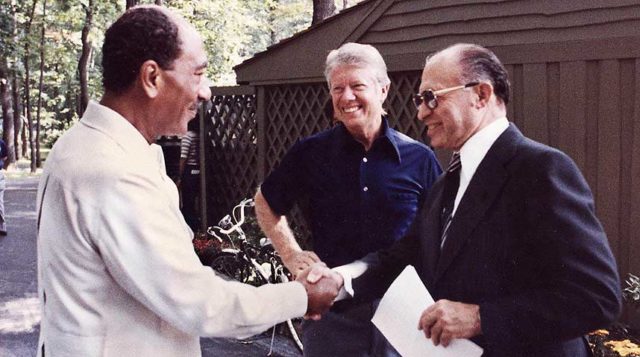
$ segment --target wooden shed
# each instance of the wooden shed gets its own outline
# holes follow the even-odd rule
[[[570,155],[582,170],[594,193],[597,213],[606,230],[623,278],[630,272],[640,275],[640,0],[367,0],[275,45],[235,67],[239,87],[214,88],[213,108],[207,121],[206,177],[208,218],[210,223],[225,213],[242,197],[252,195],[260,182],[296,140],[328,127],[332,118],[326,109],[330,101],[322,73],[324,61],[328,52],[346,42],[368,43],[376,47],[385,58],[392,81],[390,95],[385,105],[393,126],[419,140],[423,129],[415,119],[416,110],[410,100],[419,85],[420,73],[427,55],[457,42],[472,42],[491,48],[506,65],[511,77],[513,99],[508,108],[508,116],[527,136],[560,149]],[[438,153],[443,162],[447,153]]]

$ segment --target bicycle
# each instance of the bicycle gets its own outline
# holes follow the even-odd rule
[[[207,234],[217,239],[220,244],[229,243],[231,247],[223,248],[213,257],[209,265],[210,267],[231,279],[256,286],[289,282],[291,275],[286,268],[269,240],[265,238],[259,239],[259,247],[249,242],[242,226],[245,222],[245,210],[249,207],[254,207],[254,201],[249,198],[243,200],[233,208],[231,215],[227,215],[221,219],[217,226],[207,228]],[[303,344],[294,325],[299,325],[298,321],[287,320],[286,325],[291,337],[300,351],[303,351]],[[276,325],[274,326],[272,335],[271,348],[273,345]]]

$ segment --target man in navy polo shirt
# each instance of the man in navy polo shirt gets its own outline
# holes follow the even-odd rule
[[[256,195],[256,213],[262,229],[272,241],[288,269],[296,275],[315,262],[321,261],[332,267],[345,264],[390,245],[404,235],[425,198],[428,190],[442,171],[432,151],[426,146],[389,127],[382,105],[387,96],[390,84],[385,63],[378,51],[370,45],[348,43],[330,52],[326,60],[325,73],[332,99],[334,115],[339,123],[332,128],[298,142],[286,154],[278,168],[268,176]],[[336,303],[329,314],[323,315],[322,320],[305,322],[303,337],[305,356],[396,356],[395,352],[370,322],[376,304],[345,301]],[[305,200],[309,205],[308,220],[312,233],[313,252],[301,250],[288,224],[285,216],[296,203]]]

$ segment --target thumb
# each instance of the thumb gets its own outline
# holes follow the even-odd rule
[[[327,268],[315,267],[313,267],[309,273],[307,277],[307,282],[314,284],[318,282],[324,275],[324,274],[323,270]]]

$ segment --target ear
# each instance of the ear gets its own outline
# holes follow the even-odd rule
[[[139,80],[142,87],[146,95],[150,98],[154,98],[158,96],[160,92],[160,88],[162,84],[162,70],[156,62],[152,60],[147,60],[141,65],[139,73]]]
[[[476,86],[476,91],[478,98],[476,105],[478,109],[486,107],[490,100],[493,94],[493,87],[491,83],[486,82],[482,82]]]
[[[390,89],[390,84],[387,84],[381,87],[381,102],[384,102],[386,99],[388,95],[389,87]]]

